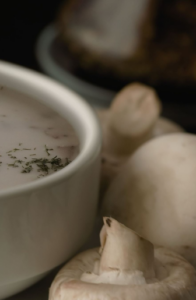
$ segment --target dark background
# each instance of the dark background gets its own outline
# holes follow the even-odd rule
[[[35,57],[35,45],[38,37],[42,30],[49,24],[55,21],[58,11],[63,3],[70,0],[0,0],[0,60],[4,60],[10,62],[41,72]],[[155,88],[163,103],[163,115],[176,121],[189,131],[196,132],[196,89],[178,88],[168,87],[163,86]]]
[[[36,41],[39,34],[44,27],[55,20],[57,12],[61,3],[65,1],[59,0],[1,0],[0,3],[0,59],[24,66],[36,70],[40,70],[36,62],[34,51]]]

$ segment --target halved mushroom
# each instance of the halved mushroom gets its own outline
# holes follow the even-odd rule
[[[179,132],[184,130],[180,126],[173,122],[164,118],[159,118],[161,110],[161,103],[154,89],[139,83],[133,83],[121,90],[114,99],[109,109],[96,110],[101,123],[103,134],[102,166],[102,188],[103,193],[111,180],[118,172],[120,168],[129,157],[137,148],[150,139],[151,139],[160,135],[167,134],[173,132]]]
[[[171,299],[180,300],[196,300],[196,271],[186,260],[174,252],[163,248],[154,249],[153,245],[149,242],[112,218],[104,217],[104,225],[100,233],[101,248],[89,250],[78,255],[63,267],[57,275],[52,284],[49,295],[49,300],[141,300],[167,300]]]

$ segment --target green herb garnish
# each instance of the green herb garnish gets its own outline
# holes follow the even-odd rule
[[[46,144],[45,146],[45,150],[48,156],[50,156],[50,155],[49,151],[53,151],[52,147],[51,149],[47,148]]]
[[[30,173],[31,172],[33,168],[32,165],[30,165],[26,167],[23,167],[23,170],[20,172],[25,173]]]
[[[8,164],[6,165],[11,166],[15,168],[19,166],[14,163],[12,164]]]

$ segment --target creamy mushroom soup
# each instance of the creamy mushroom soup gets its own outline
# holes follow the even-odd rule
[[[0,89],[0,174],[0,189],[7,188],[33,181],[55,172],[66,166],[77,156],[79,149],[79,142],[73,129],[67,121],[53,110],[41,104],[27,96],[8,89],[2,86]]]

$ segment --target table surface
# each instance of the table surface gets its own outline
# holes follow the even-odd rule
[[[48,275],[48,276],[38,283],[24,291],[23,292],[13,296],[9,298],[6,299],[9,300],[47,300],[48,298],[48,294],[49,288],[54,277],[56,273],[52,272],[52,273]]]

